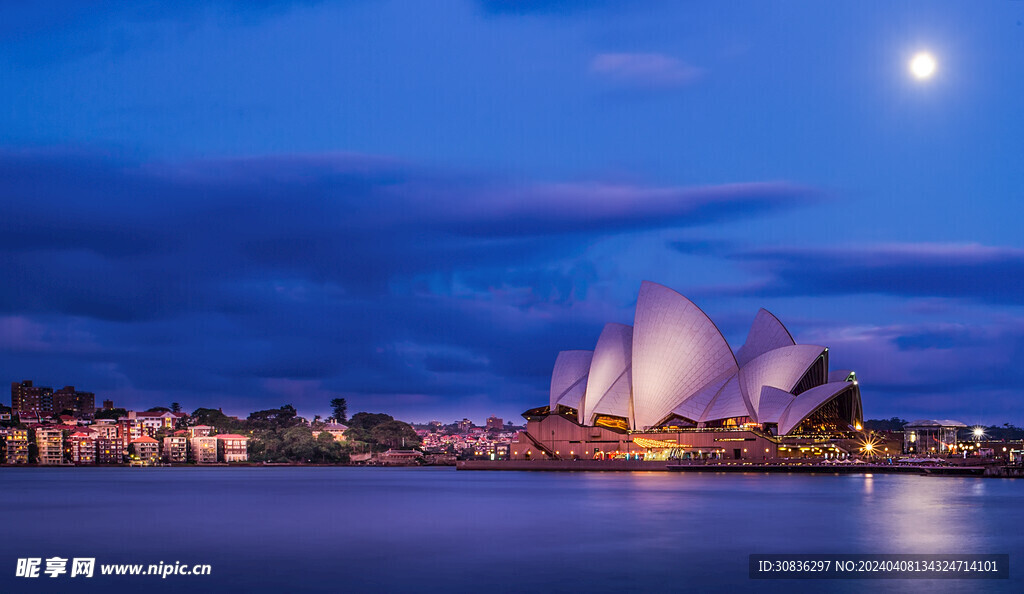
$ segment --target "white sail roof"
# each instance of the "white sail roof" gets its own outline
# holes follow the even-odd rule
[[[561,351],[556,359],[551,381],[549,400],[549,405],[552,412],[560,402],[564,405],[578,408],[586,389],[586,380],[593,354],[593,351],[578,350]],[[576,402],[570,405],[569,402]]]
[[[694,421],[700,421],[704,413],[725,385],[731,380],[735,381],[736,374],[730,372],[715,380],[707,385],[690,398],[687,399],[675,408],[671,413]]]
[[[743,396],[749,403],[751,410],[758,411],[762,386],[769,386],[789,392],[794,388],[806,372],[825,351],[825,347],[814,345],[791,345],[769,351],[752,360],[741,369],[739,376]]]
[[[786,391],[770,386],[762,386],[761,395],[759,401],[759,407],[756,413],[756,421],[759,423],[778,423],[781,416],[787,407],[792,403],[796,396]]]
[[[682,295],[662,285],[645,281],[641,285],[635,315],[633,337],[633,403],[636,428],[652,426],[670,413],[673,409],[713,380],[738,368],[732,350],[716,326],[703,311]]]
[[[748,416],[753,417],[754,413],[748,406],[741,394],[739,385],[738,374],[733,374],[708,407],[700,420],[706,422],[738,417]]]
[[[844,381],[840,382],[830,382],[810,389],[798,395],[782,414],[778,423],[779,435],[786,435],[795,428],[802,421],[809,416],[818,408],[845,390],[850,388],[857,389],[854,384]]]
[[[583,407],[580,410],[580,423],[590,424],[596,412],[629,418],[629,400],[631,388],[630,373],[632,358],[632,347],[633,327],[624,324],[608,323],[604,328],[598,340],[590,367]]]
[[[739,366],[743,366],[766,352],[782,347],[796,344],[790,333],[776,317],[768,311],[762,308],[756,315],[744,344],[736,353],[736,358]]]

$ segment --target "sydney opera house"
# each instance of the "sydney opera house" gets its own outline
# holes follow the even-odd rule
[[[854,437],[862,423],[861,397],[855,374],[848,370],[830,371],[828,347],[797,343],[778,318],[762,308],[757,314],[744,344],[735,352],[709,317],[689,299],[666,287],[645,280],[640,288],[633,326],[611,323],[605,326],[594,349],[561,351],[554,364],[548,405],[526,411],[527,429],[511,447],[512,459],[587,459],[607,457],[757,459],[788,457],[794,454],[841,455],[841,439]]]

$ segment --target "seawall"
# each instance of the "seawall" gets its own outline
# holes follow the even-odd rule
[[[1017,476],[1021,475],[987,470],[983,467],[883,465],[834,465],[790,464],[668,464],[662,461],[620,460],[513,460],[508,461],[464,460],[456,463],[458,470],[553,471],[632,471],[677,472],[787,473],[838,474],[858,474],[875,473],[908,474],[944,476]]]
[[[667,472],[665,461],[621,460],[509,460],[501,461],[479,460],[461,460],[456,462],[457,470],[503,470],[526,471],[644,471]]]

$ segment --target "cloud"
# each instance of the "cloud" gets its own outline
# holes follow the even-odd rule
[[[1004,422],[1020,422],[1018,388],[1024,380],[1024,370],[1019,363],[1024,354],[1024,319],[1004,318],[989,323],[939,322],[908,324],[846,326],[840,324],[824,324],[800,333],[800,342],[829,345],[831,366],[835,369],[853,369],[857,371],[865,401],[865,414],[871,417],[903,416],[933,418],[966,416],[965,421]]]
[[[20,281],[0,290],[0,312],[58,312],[120,321],[166,316],[185,310],[232,307],[230,289],[250,277],[296,278],[336,284],[349,293],[385,292],[395,282],[409,282],[417,276],[534,264],[577,255],[586,236],[665,227],[690,227],[782,210],[810,202],[816,196],[810,189],[781,182],[745,183],[703,187],[656,187],[586,182],[571,184],[527,184],[433,172],[393,160],[346,154],[238,159],[186,163],[136,164],[90,156],[0,152],[0,197],[7,206],[0,224],[0,251],[10,256],[0,265],[0,272]]]
[[[702,71],[673,57],[658,53],[603,53],[594,57],[590,65],[590,71],[594,74],[616,86],[622,87],[648,89],[661,89],[678,87],[692,83],[701,75]]]
[[[188,407],[251,400],[240,412],[296,399],[296,406],[326,406],[315,395],[333,392],[374,400],[397,394],[412,402],[478,400],[484,408],[506,397],[494,411],[509,414],[541,398],[558,349],[591,347],[604,322],[619,315],[615,308],[591,298],[588,291],[600,274],[585,252],[596,238],[663,228],[696,227],[779,211],[814,202],[814,190],[786,182],[757,182],[698,187],[628,185],[603,182],[533,183],[430,169],[391,158],[349,154],[295,155],[144,164],[86,152],[0,150],[0,276],[0,320],[7,350],[0,369],[12,378],[75,384],[128,399],[126,405],[150,406],[177,399]]]
[[[319,0],[276,0],[253,2],[238,0],[218,0],[211,2],[175,1],[159,0],[142,3],[127,3],[108,0],[97,0],[92,2],[9,3],[4,6],[4,18],[0,20],[0,43],[7,51],[5,56],[12,63],[38,64],[54,61],[77,60],[90,55],[117,56],[131,51],[156,45],[177,46],[183,37],[204,26],[253,25],[292,11],[320,3]]]
[[[944,244],[919,243],[871,245],[836,248],[769,248],[732,253],[731,258],[750,265],[752,269],[768,278],[743,288],[742,292],[766,296],[833,295],[874,294],[907,297],[931,297],[952,298],[998,304],[1024,304],[1024,249],[973,244]]]

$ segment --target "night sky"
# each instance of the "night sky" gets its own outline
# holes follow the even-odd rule
[[[551,369],[559,349],[592,349],[605,322],[629,323],[641,280],[673,287],[703,308],[738,349],[759,306],[776,313],[800,342],[829,346],[832,367],[857,370],[866,417],[955,418],[967,423],[1024,423],[1024,3],[846,2],[403,2],[356,0],[345,2],[4,3],[0,18],[0,379],[88,389],[129,408],[219,406],[236,415],[291,402],[303,415],[326,414],[331,397],[347,396],[350,411],[381,411],[409,421],[518,416],[526,408],[546,404]],[[923,49],[935,55],[939,69],[927,81],[911,77],[907,62]]]

